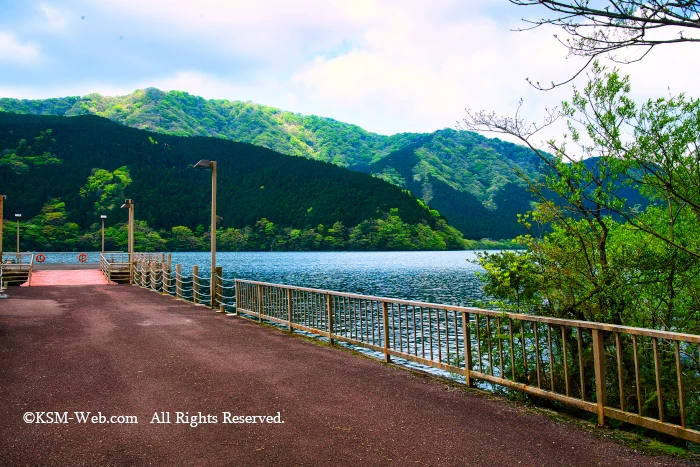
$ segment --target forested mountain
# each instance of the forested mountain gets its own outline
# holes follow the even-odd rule
[[[438,210],[469,238],[509,238],[521,233],[513,212],[527,210],[529,198],[520,179],[513,169],[517,167],[530,176],[538,174],[539,160],[526,148],[496,139],[490,139],[472,132],[445,129],[429,134],[404,133],[388,136],[368,132],[357,126],[322,117],[301,115],[249,102],[204,99],[178,91],[164,92],[150,87],[125,96],[109,97],[93,94],[82,97],[70,97],[40,100],[0,99],[0,111],[19,113],[72,116],[90,114],[103,116],[127,126],[181,136],[208,136],[255,144],[284,154],[300,156],[371,174],[411,191],[414,195]],[[511,200],[519,202],[516,210]]]
[[[136,205],[136,217],[140,222],[138,242],[143,249],[196,249],[207,246],[204,237],[210,214],[211,173],[191,168],[200,159],[218,160],[218,213],[222,249],[429,249],[464,248],[467,244],[458,232],[447,224],[437,211],[432,211],[408,192],[374,177],[316,161],[286,156],[262,147],[215,138],[186,137],[158,134],[126,127],[97,116],[62,117],[22,115],[0,112],[0,188],[6,196],[5,213],[22,213],[23,249],[58,249],[96,247],[100,214],[106,214],[110,241],[121,248],[126,230],[116,227],[126,221],[126,211],[119,208],[125,198],[134,198]],[[7,246],[15,235],[10,229],[5,236]]]

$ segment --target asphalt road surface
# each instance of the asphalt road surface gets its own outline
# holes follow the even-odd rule
[[[9,288],[10,299],[0,299],[0,465],[386,465],[557,466],[622,465],[626,466],[681,465],[676,459],[643,455],[550,418],[414,373],[235,317],[229,317],[126,284]]]

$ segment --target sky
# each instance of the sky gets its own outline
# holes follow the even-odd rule
[[[545,110],[572,96],[571,84],[546,92],[535,90],[525,78],[544,83],[569,79],[583,64],[578,58],[567,58],[567,51],[552,35],[563,32],[552,28],[521,32],[511,31],[524,25],[522,18],[536,19],[545,13],[538,7],[517,7],[504,0],[311,0],[279,1],[257,0],[0,0],[0,96],[32,99],[90,94],[123,95],[147,87],[183,91],[210,99],[250,101],[295,112],[334,118],[379,133],[430,132],[443,128],[454,128],[465,115],[465,109],[494,111],[503,116],[512,116],[521,97],[524,101],[522,116],[531,121],[540,122]],[[622,72],[631,75],[633,94],[639,99],[683,93],[700,98],[700,46],[683,44],[656,48],[640,63],[620,67]],[[541,137],[558,137],[564,129],[555,127]],[[573,83],[583,87],[584,74]]]

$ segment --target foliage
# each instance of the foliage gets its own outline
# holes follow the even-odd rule
[[[127,244],[123,224],[127,213],[119,207],[125,198],[134,198],[136,205],[135,242],[139,250],[203,250],[208,248],[208,234],[201,225],[209,225],[210,173],[191,169],[192,161],[211,157],[218,161],[218,181],[219,247],[224,250],[462,249],[470,245],[440,214],[401,189],[365,174],[350,171],[328,164],[280,155],[264,148],[212,138],[186,138],[154,134],[124,127],[95,116],[69,118],[0,114],[0,147],[17,147],[16,140],[31,140],[30,134],[51,135],[51,150],[60,164],[49,166],[35,164],[18,174],[9,166],[0,166],[0,183],[7,191],[6,210],[23,213],[22,236],[23,249],[48,250],[96,249],[101,243],[99,215],[106,215],[106,249],[123,249]],[[12,241],[14,232],[7,230],[6,241]],[[53,130],[41,132],[49,124]]]
[[[700,102],[683,96],[651,100],[638,107],[629,97],[630,87],[628,79],[595,64],[591,81],[583,90],[575,90],[572,101],[563,103],[563,113],[568,119],[569,137],[561,143],[550,141],[548,145],[554,157],[544,158],[548,170],[539,185],[530,181],[540,201],[535,210],[520,220],[532,233],[520,239],[529,250],[519,255],[485,255],[480,259],[487,269],[485,280],[490,291],[518,310],[576,319],[699,333],[700,299],[699,265],[700,247],[700,192],[698,188],[700,133]],[[513,267],[524,276],[527,293],[505,279]],[[646,198],[646,207],[630,203],[628,198],[631,188]]]
[[[456,227],[469,238],[511,238],[522,232],[517,225],[515,214],[504,199],[512,186],[522,192],[517,198],[530,201],[524,191],[525,186],[513,169],[518,168],[534,178],[540,161],[526,148],[466,131],[442,130],[429,134],[404,133],[388,136],[368,132],[356,126],[317,116],[305,116],[249,102],[231,102],[224,100],[207,100],[178,91],[164,92],[150,88],[119,97],[109,97],[93,94],[83,97],[40,100],[0,99],[0,111],[31,114],[65,115],[70,116],[92,114],[106,117],[127,126],[181,136],[208,136],[255,144],[285,154],[308,158],[371,174],[410,191],[416,197],[435,207]],[[154,135],[150,144],[163,141]]]
[[[541,156],[548,170],[538,182],[528,181],[540,200],[535,209],[520,220],[531,232],[519,239],[527,248],[525,252],[482,253],[478,259],[487,271],[482,275],[487,291],[495,297],[501,309],[573,319],[700,334],[700,211],[698,207],[700,163],[700,101],[681,96],[651,100],[639,106],[630,98],[629,80],[594,64],[592,79],[583,90],[575,90],[572,101],[563,103],[563,114],[568,120],[568,137],[563,142],[549,141],[548,147],[554,156]],[[659,417],[654,360],[663,368],[676,368],[675,349],[671,342],[661,340],[656,357],[651,339],[639,339],[639,359],[648,363],[639,365],[640,397],[627,388],[625,406],[651,417]],[[679,361],[684,374],[686,422],[696,428],[700,422],[700,405],[696,396],[700,391],[700,359],[694,346],[679,345]],[[665,420],[680,423],[678,386],[675,372],[663,371],[658,384],[663,388]],[[618,350],[623,381],[634,381],[636,368],[631,339],[616,343],[611,332],[604,347]],[[470,125],[493,125],[498,131],[512,131],[527,143],[532,133],[520,124],[483,113],[472,115]],[[621,404],[622,396],[614,383],[608,390],[609,404]],[[645,197],[645,204],[631,202],[630,193]],[[609,374],[616,374],[615,359],[608,360]],[[591,342],[584,337],[583,350],[589,353]]]
[[[52,137],[52,130],[48,129],[45,131],[41,131],[39,135],[28,141],[27,139],[20,139],[16,147],[12,148],[4,148],[0,156],[0,166],[4,166],[9,167],[11,171],[17,174],[23,174],[28,172],[32,166],[40,166],[58,164],[62,162],[51,153],[51,148],[55,141]]]
[[[93,169],[86,184],[80,190],[80,196],[84,198],[95,198],[94,208],[96,212],[102,212],[113,211],[117,206],[122,204],[125,197],[125,189],[132,181],[127,167],[123,166],[113,171],[109,171],[104,169]]]
[[[401,220],[396,209],[378,219],[367,220],[352,228],[347,228],[339,221],[330,226],[320,225],[301,229],[278,225],[264,218],[257,221],[252,227],[217,229],[217,247],[219,251],[341,251],[351,250],[392,251],[461,249],[479,247],[480,243],[464,240],[459,232],[440,219],[434,230],[427,223],[407,224]],[[44,206],[42,213],[21,224],[20,234],[22,250],[51,251],[99,250],[101,245],[100,225],[94,224],[85,232],[80,231],[78,224],[66,222],[65,204],[56,199]],[[200,226],[194,231],[186,226],[174,226],[170,230],[162,229],[158,231],[151,229],[145,221],[137,221],[135,225],[135,246],[138,251],[208,251],[210,247],[210,233]],[[105,250],[125,250],[127,246],[127,224],[121,223],[105,228]],[[8,220],[4,240],[9,245],[14,244],[15,230]]]

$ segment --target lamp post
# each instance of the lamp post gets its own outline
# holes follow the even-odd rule
[[[104,238],[105,240],[104,233],[104,226],[105,220],[107,217],[106,215],[102,215],[100,216],[101,220],[101,240],[102,238],[101,247],[101,251],[103,254],[105,250],[104,247]]]
[[[216,189],[217,181],[216,176],[217,162],[204,159],[195,164],[194,168],[212,169],[212,190],[211,213],[211,268],[210,291],[210,307],[214,308],[216,297],[215,298],[216,270]]]
[[[128,212],[128,243],[127,248],[130,267],[130,284],[133,284],[133,272],[134,260],[133,262],[134,246],[134,204],[132,199],[126,199],[124,204],[120,207],[130,210]]]
[[[18,255],[20,252],[20,231],[19,229],[20,225],[20,221],[22,214],[15,214],[16,220],[17,218],[16,240],[16,251]]]
[[[2,263],[3,259],[3,207],[4,199],[7,197],[4,195],[0,195],[0,264]]]

